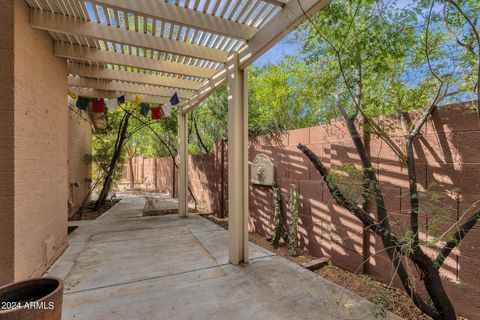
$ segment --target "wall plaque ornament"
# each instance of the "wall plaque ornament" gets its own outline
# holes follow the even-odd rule
[[[273,163],[267,155],[263,154],[258,154],[253,161],[251,167],[251,180],[253,184],[263,185],[268,186],[272,186],[275,180],[274,177],[274,167]]]

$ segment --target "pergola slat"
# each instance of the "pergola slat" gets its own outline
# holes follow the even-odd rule
[[[30,9],[30,23],[32,27],[44,30],[87,37],[102,40],[125,44],[138,47],[151,49],[181,55],[225,63],[227,60],[227,52],[198,45],[155,36],[141,32],[133,32],[124,29],[86,21],[72,17],[33,9]]]
[[[196,77],[209,78],[215,74],[216,70],[163,60],[141,57],[137,56],[92,48],[84,46],[72,45],[65,43],[55,42],[54,47],[54,52],[55,56],[84,61],[91,61],[110,64],[114,64],[128,66],[137,68],[154,70],[158,71]]]
[[[273,17],[263,28],[238,51],[239,59],[239,65],[240,69],[244,69],[250,65],[257,58],[264,53],[282,39],[290,32],[302,23],[306,18],[303,11],[309,16],[314,14],[330,3],[330,0],[303,0],[300,7],[299,2],[292,0],[287,3],[278,14]],[[214,77],[202,86],[195,95],[194,95],[181,106],[183,114],[195,108],[201,102],[209,96],[220,86],[225,83],[226,77],[226,70],[221,70],[216,73]]]
[[[128,81],[138,83],[183,89],[192,90],[197,90],[202,86],[203,82],[171,78],[173,77],[158,76],[120,70],[116,70],[99,67],[95,67],[77,63],[70,63],[68,66],[68,72],[79,76],[86,77],[113,80]]]
[[[286,2],[285,0],[263,0],[261,1],[266,1],[264,2],[270,3],[276,6],[282,7],[285,6]],[[297,1],[295,0],[289,0],[292,1]]]
[[[178,91],[173,90],[175,89],[162,87],[130,83],[121,82],[108,80],[97,80],[97,79],[69,76],[68,79],[68,86],[85,87],[101,90],[114,91],[129,93],[134,93],[150,95],[155,95],[167,97],[171,97],[176,91],[179,98],[184,99],[190,97],[193,93],[178,90]]]
[[[198,91],[198,92],[188,99],[181,107],[182,113],[186,113],[194,108],[201,102],[207,98],[214,93],[217,88],[226,83],[226,69],[221,70],[204,84]]]

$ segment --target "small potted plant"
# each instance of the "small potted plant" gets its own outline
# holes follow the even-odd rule
[[[0,287],[0,320],[60,320],[62,312],[63,290],[63,283],[61,279],[49,277],[38,278],[16,282]]]

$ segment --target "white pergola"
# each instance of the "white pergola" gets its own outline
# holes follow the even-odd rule
[[[30,7],[30,23],[32,27],[48,31],[54,41],[54,55],[68,60],[68,83],[71,91],[83,96],[95,98],[115,98],[123,94],[131,101],[137,94],[143,102],[165,103],[176,91],[181,101],[178,112],[179,130],[179,216],[186,217],[188,212],[187,141],[187,114],[222,85],[227,83],[229,88],[228,103],[228,138],[229,260],[233,265],[248,261],[248,108],[247,67],[306,19],[305,15],[312,15],[328,4],[330,0],[110,0],[87,1],[80,0],[26,0]]]

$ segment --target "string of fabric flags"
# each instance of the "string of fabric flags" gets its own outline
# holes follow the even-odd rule
[[[125,103],[125,94],[115,99],[109,99],[91,98],[79,96],[72,92],[68,92],[72,99],[76,99],[76,107],[82,110],[86,111],[90,109],[92,113],[103,113],[107,110],[112,111],[116,109],[120,106]],[[143,103],[137,95],[134,104],[136,105],[140,114],[146,117],[150,114],[152,120],[160,120],[163,115],[170,116],[172,111],[172,106],[176,105],[180,102],[176,93],[173,95],[168,102],[161,106],[159,105],[152,106],[147,103]]]

